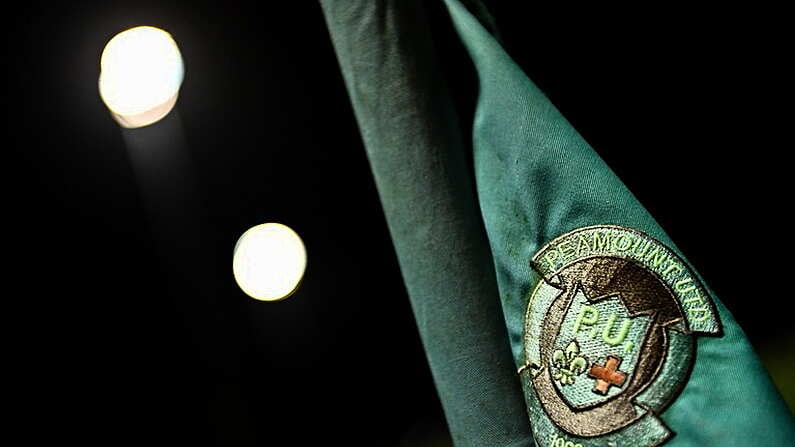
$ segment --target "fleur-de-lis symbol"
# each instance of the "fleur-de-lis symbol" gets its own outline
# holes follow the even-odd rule
[[[579,355],[580,349],[576,340],[572,340],[564,350],[558,349],[553,352],[551,362],[553,379],[558,381],[563,385],[571,385],[575,383],[575,376],[582,374],[586,370],[588,363],[586,358]]]

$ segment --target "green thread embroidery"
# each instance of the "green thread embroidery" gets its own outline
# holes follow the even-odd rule
[[[555,238],[533,257],[531,264],[542,277],[530,295],[525,322],[525,364],[519,371],[536,440],[540,446],[575,445],[583,446],[632,445],[643,447],[660,445],[674,435],[658,416],[678,394],[686,381],[695,356],[695,335],[721,335],[718,315],[705,288],[680,257],[661,243],[638,231],[618,226],[599,226],[579,229]]]
[[[628,319],[624,319],[618,332],[613,336],[610,335],[612,328],[616,321],[616,314],[611,314],[604,328],[602,334],[602,338],[604,342],[612,346],[616,346],[622,343],[626,337],[632,324],[632,320]]]
[[[583,306],[579,313],[572,332],[576,333],[579,331],[582,325],[592,325],[596,323],[599,315],[595,308],[588,306]]]
[[[553,379],[557,381],[562,385],[571,385],[575,383],[575,377],[585,372],[588,362],[585,358],[579,355],[580,348],[575,339],[567,345],[566,350],[558,349],[553,352],[552,359],[552,364],[555,372],[553,372]]]

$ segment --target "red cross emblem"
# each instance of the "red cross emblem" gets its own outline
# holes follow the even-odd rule
[[[602,366],[595,363],[588,372],[588,376],[595,379],[595,385],[592,391],[602,395],[606,395],[610,386],[614,386],[621,387],[626,379],[626,374],[618,370],[618,368],[622,360],[620,357],[608,356],[606,364]]]

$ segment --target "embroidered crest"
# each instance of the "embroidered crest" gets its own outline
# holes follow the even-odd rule
[[[658,241],[638,231],[618,226],[598,226],[579,229],[558,237],[544,247],[533,257],[531,264],[542,277],[530,296],[526,315],[524,339],[525,365],[519,370],[537,443],[541,446],[562,447],[618,445],[657,446],[674,435],[657,415],[679,394],[689,375],[695,356],[695,334],[719,335],[721,330],[718,315],[705,288],[681,258]]]

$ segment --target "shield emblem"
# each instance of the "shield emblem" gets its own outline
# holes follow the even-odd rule
[[[574,444],[581,440],[590,445],[659,445],[673,434],[657,417],[683,387],[694,356],[694,333],[716,334],[721,330],[716,311],[707,300],[707,293],[683,260],[659,242],[635,230],[613,226],[596,226],[576,230],[558,237],[540,249],[530,263],[541,278],[530,294],[525,318],[524,343],[525,363],[519,370],[537,443],[541,445]]]
[[[652,317],[645,315],[632,316],[619,296],[602,297],[596,300],[587,296],[584,288],[577,288],[569,304],[554,343],[554,349],[548,360],[548,369],[558,393],[571,408],[583,409],[602,404],[622,393],[631,381],[640,356],[641,348],[652,321]]]

